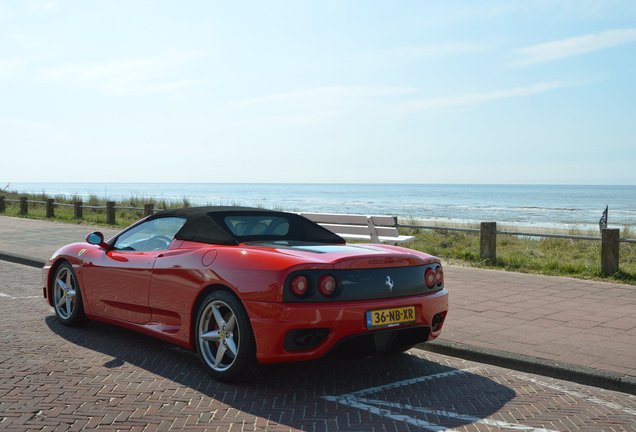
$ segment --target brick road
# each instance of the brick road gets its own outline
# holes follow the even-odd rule
[[[9,431],[64,431],[89,429],[133,431],[175,430],[241,431],[396,431],[429,430],[489,431],[496,430],[545,430],[636,431],[636,397],[632,396],[415,350],[405,354],[357,360],[327,360],[271,367],[266,375],[254,382],[240,385],[221,384],[209,379],[193,353],[160,341],[109,325],[93,322],[82,328],[69,328],[58,323],[51,308],[42,300],[38,269],[0,261],[0,338],[2,345],[0,356],[0,428]]]

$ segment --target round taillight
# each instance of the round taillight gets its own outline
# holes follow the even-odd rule
[[[442,286],[443,284],[444,277],[443,272],[443,270],[441,266],[440,266],[436,268],[435,273],[436,278],[436,282],[438,286]]]
[[[291,280],[290,287],[293,294],[300,297],[307,293],[309,285],[308,278],[302,275],[297,275]]]
[[[327,297],[331,295],[335,292],[337,285],[336,281],[334,277],[330,275],[323,275],[319,280],[319,290],[322,295]]]
[[[430,289],[434,287],[435,285],[436,280],[436,276],[435,271],[431,268],[427,268],[425,272],[425,280],[426,286]]]

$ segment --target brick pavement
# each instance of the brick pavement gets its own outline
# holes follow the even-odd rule
[[[327,360],[274,366],[260,379],[241,385],[217,383],[208,376],[193,353],[161,341],[117,327],[96,322],[77,328],[62,326],[39,294],[39,269],[0,261],[0,341],[0,428],[4,431],[72,431],[76,430],[141,431],[197,430],[206,431],[430,431],[434,430],[481,431],[525,430],[530,431],[636,431],[636,397],[628,395],[416,350],[403,354],[354,360]]]
[[[450,266],[445,271],[446,285],[451,294],[451,311],[442,335],[443,340],[451,341],[563,363],[573,364],[636,378],[636,286],[539,275],[532,275],[492,270],[482,270]]]
[[[509,367],[522,366],[527,370],[631,392],[636,392],[636,286],[490,270],[445,266],[446,286],[450,293],[450,312],[441,337],[435,343],[425,344],[423,348],[476,360],[489,361]],[[0,256],[31,257],[33,262],[44,261],[58,246],[83,240],[88,232],[99,229],[108,237],[117,231],[112,229],[8,217],[0,217]]]

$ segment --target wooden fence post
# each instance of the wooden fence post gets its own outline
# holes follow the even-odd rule
[[[83,217],[83,208],[82,206],[83,202],[81,201],[77,201],[73,203],[74,205],[74,215],[75,219],[82,219]]]
[[[20,214],[23,215],[27,215],[28,213],[28,197],[20,197],[19,199],[20,201],[19,206],[20,204]]]
[[[53,206],[54,200],[55,199],[49,198],[47,199],[46,200],[46,216],[47,218],[51,218],[55,217],[54,212],[54,204]]]
[[[601,270],[604,275],[608,276],[617,273],[619,269],[619,243],[620,229],[615,229],[603,228],[601,236]]]
[[[480,243],[480,258],[483,260],[487,260],[492,262],[496,262],[496,241],[497,237],[495,231],[496,231],[497,223],[495,222],[481,222]]]
[[[115,202],[110,201],[106,203],[107,210],[106,208],[107,214],[107,224],[115,224]]]
[[[5,196],[0,196],[0,213],[4,213],[6,210]]]
[[[149,216],[153,214],[154,210],[154,204],[152,203],[147,203],[149,204],[144,204],[144,216]]]

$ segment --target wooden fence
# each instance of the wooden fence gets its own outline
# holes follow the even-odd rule
[[[143,211],[144,216],[148,216],[154,213],[154,204],[144,204],[144,208],[138,207],[126,207],[116,206],[116,202],[106,202],[106,206],[96,206],[84,205],[82,201],[77,201],[72,204],[62,203],[55,203],[53,198],[45,201],[28,200],[28,197],[21,197],[17,200],[13,199],[7,199],[3,196],[0,196],[0,214],[6,211],[6,202],[19,203],[19,213],[22,215],[28,215],[29,209],[29,204],[37,204],[45,206],[45,213],[47,218],[55,218],[55,207],[73,207],[75,219],[83,219],[83,209],[100,210],[106,210],[106,224],[116,224],[116,210],[132,210]]]
[[[499,231],[496,222],[481,222],[480,229],[415,225],[395,224],[399,228],[429,229],[433,230],[474,232],[480,234],[480,259],[496,262],[497,235],[507,235],[562,238],[580,240],[601,241],[601,271],[608,276],[619,271],[619,242],[636,243],[634,239],[620,238],[620,230],[604,228],[600,237],[575,236],[570,235]],[[28,200],[28,197],[21,197],[17,200],[7,199],[0,195],[0,214],[5,212],[7,202],[19,203],[19,211],[21,215],[27,215],[29,210],[29,204],[45,205],[46,218],[55,218],[55,206],[61,206],[74,207],[74,218],[83,219],[83,209],[106,210],[106,224],[115,224],[116,218],[116,210],[134,210],[143,211],[144,216],[148,216],[154,213],[154,204],[144,204],[144,208],[136,207],[117,207],[115,202],[107,202],[105,206],[93,206],[83,205],[82,201],[77,201],[72,204],[60,203],[55,203],[52,198],[45,201],[38,201]]]
[[[473,232],[480,234],[480,259],[496,262],[496,257],[497,235],[510,235],[532,237],[559,238],[581,240],[601,241],[601,271],[606,275],[612,275],[619,271],[619,250],[620,242],[632,243],[636,243],[635,239],[620,238],[620,230],[616,229],[604,228],[601,233],[601,237],[581,236],[510,231],[503,231],[497,230],[497,222],[481,222],[479,229],[467,228],[459,228],[432,226],[414,225],[396,224],[398,228],[407,228]]]

